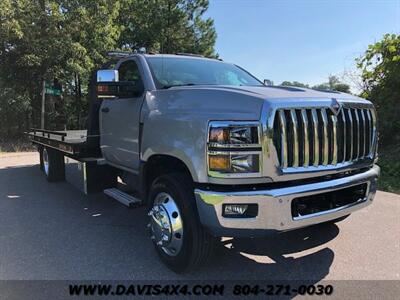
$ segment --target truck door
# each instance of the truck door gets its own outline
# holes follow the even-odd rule
[[[103,100],[100,110],[100,143],[102,153],[107,162],[113,165],[129,169],[133,171],[138,171],[139,167],[139,132],[140,112],[145,93],[139,97],[119,98]],[[142,81],[143,76],[140,73],[136,60],[133,58],[121,63],[118,69],[119,73],[119,81]]]

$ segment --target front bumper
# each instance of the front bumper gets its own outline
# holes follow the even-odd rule
[[[375,164],[372,168],[364,172],[337,179],[282,188],[252,191],[228,192],[218,192],[207,190],[195,189],[195,195],[201,223],[215,236],[244,236],[248,237],[262,235],[272,232],[290,230],[324,222],[336,219],[349,214],[370,204],[375,196],[377,179],[381,169]],[[364,183],[367,183],[367,188],[365,198],[360,201],[340,207],[316,213],[303,216],[299,218],[292,218],[291,203],[293,199],[300,197],[320,194],[342,189]],[[258,204],[258,216],[251,218],[229,218],[223,217],[223,204]]]

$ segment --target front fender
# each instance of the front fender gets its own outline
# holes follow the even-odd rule
[[[207,182],[207,173],[205,161],[206,137],[207,124],[202,124],[198,122],[179,120],[177,116],[173,120],[170,115],[167,119],[153,116],[150,121],[146,122],[143,128],[142,150],[141,161],[147,161],[153,155],[167,155],[172,156],[182,161],[188,168],[194,181],[197,182]]]
[[[250,121],[259,120],[263,100],[246,95],[223,91],[214,91],[198,89],[190,90],[171,90],[155,91],[148,93],[142,108],[142,119],[143,127],[141,137],[141,160],[146,161],[153,155],[169,155],[179,159],[187,166],[195,182],[207,183],[208,179],[206,157],[207,135],[208,121],[213,120],[231,120]]]

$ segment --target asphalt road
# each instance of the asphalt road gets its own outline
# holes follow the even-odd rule
[[[293,279],[319,281],[324,279],[339,280],[369,280],[400,280],[400,195],[378,192],[373,204],[336,225],[326,225],[298,230],[262,239],[226,240],[220,244],[208,265],[195,273],[183,275],[174,274],[161,264],[147,235],[145,227],[146,221],[144,208],[130,209],[101,194],[88,197],[82,194],[67,182],[48,184],[38,167],[37,153],[0,154],[0,280],[11,279],[105,280],[166,279]]]

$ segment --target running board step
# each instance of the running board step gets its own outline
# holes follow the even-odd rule
[[[108,188],[110,189],[105,189],[103,192],[108,196],[118,201],[126,206],[130,207],[139,205],[140,203],[141,205],[141,200],[130,195],[116,188]]]

